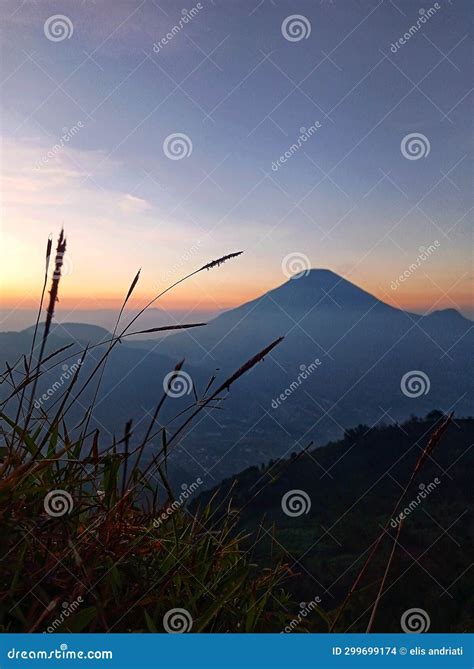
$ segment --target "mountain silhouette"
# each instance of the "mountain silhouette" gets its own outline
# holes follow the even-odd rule
[[[176,466],[196,477],[208,471],[213,478],[211,484],[250,465],[259,464],[305,446],[311,439],[318,446],[342,435],[345,429],[361,424],[401,421],[412,415],[424,415],[436,408],[459,416],[472,414],[472,359],[473,337],[472,322],[451,308],[423,316],[394,308],[329,270],[315,269],[211,320],[205,327],[183,331],[159,340],[127,340],[115,347],[106,369],[94,418],[112,434],[120,433],[126,420],[133,417],[137,433],[144,432],[149,414],[163,393],[163,379],[179,360],[186,359],[182,370],[191,376],[198,397],[204,392],[211,375],[220,383],[271,342],[283,335],[283,341],[260,363],[242,377],[222,399],[220,410],[205,409],[197,426],[184,433],[173,455]],[[81,344],[99,342],[110,337],[106,329],[82,324],[55,325],[49,344],[50,351],[74,340],[72,352],[80,350]],[[32,329],[18,333],[0,333],[0,357],[11,362],[30,348]],[[191,402],[194,394],[168,400],[163,407],[163,421],[168,420]],[[91,349],[84,364],[85,375],[104,352],[104,345]],[[57,371],[44,376],[43,387],[52,382]],[[80,402],[86,407],[89,397],[85,393]]]
[[[455,310],[447,309],[422,316],[392,307],[330,270],[314,269],[293,279],[253,300],[220,315],[199,331],[188,331],[167,338],[159,346],[160,351],[175,357],[184,357],[193,362],[215,361],[225,366],[265,345],[277,336],[283,336],[287,339],[274,355],[283,350],[289,358],[297,358],[314,353],[326,354],[330,350],[344,351],[348,346],[355,357],[369,348],[381,352],[389,342],[396,342],[398,338],[409,336],[409,343],[418,344],[420,338],[415,336],[425,333],[429,352],[439,339],[439,351],[452,344],[451,338],[461,336],[472,328],[472,323]]]
[[[315,439],[318,445],[343,434],[345,428],[362,423],[390,422],[403,420],[412,414],[423,415],[432,409],[453,410],[459,415],[472,414],[472,322],[451,308],[423,316],[392,307],[329,270],[316,269],[290,280],[256,299],[220,315],[203,328],[170,336],[160,343],[156,350],[170,358],[183,358],[196,369],[218,368],[224,377],[280,335],[284,341],[259,365],[246,375],[225,401],[225,411],[203,423],[200,427],[214,437],[219,436],[220,474],[237,469],[243,461],[250,465],[286,452],[295,446],[305,446],[305,440]],[[201,455],[201,446],[190,437]]]

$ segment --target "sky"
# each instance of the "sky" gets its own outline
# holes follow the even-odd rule
[[[118,308],[138,267],[143,271],[133,298],[137,304],[194,269],[224,254],[244,250],[244,255],[179,287],[161,302],[163,309],[211,313],[248,301],[310,267],[330,269],[393,305],[421,313],[451,307],[473,317],[472,214],[472,65],[468,33],[472,14],[467,0],[419,3],[412,0],[191,0],[187,5],[167,0],[2,0],[1,136],[2,206],[2,330],[14,327],[15,315],[36,305],[41,287],[46,239],[65,227],[68,242],[60,304],[63,319],[92,310]]]

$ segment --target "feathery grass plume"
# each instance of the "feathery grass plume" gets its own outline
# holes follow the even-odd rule
[[[140,334],[163,331],[196,327],[205,325],[205,323],[188,324],[169,326],[165,326],[138,331],[130,333],[127,332],[133,323],[150,307],[161,297],[179,284],[204,270],[208,270],[214,267],[217,267],[229,260],[241,255],[243,251],[228,254],[221,257],[208,263],[175,282],[157,295],[139,311],[122,332],[117,337],[113,337],[109,340],[105,340],[95,345],[89,347],[89,351],[96,346],[100,346],[110,342],[114,344],[119,343],[122,338]],[[138,280],[141,269],[139,270],[130,287],[126,298],[120,313],[122,313],[126,302],[127,302]],[[101,359],[93,373],[93,376],[100,367],[102,362]],[[61,364],[70,358],[67,358],[56,364]],[[14,369],[18,363],[14,364],[12,369]]]
[[[446,431],[454,416],[454,412],[451,412],[441,424],[438,428],[433,431],[430,436],[427,445],[420,456],[415,466],[410,483],[411,483],[418,474],[426,460],[430,456],[434,449],[439,443],[443,435]]]
[[[44,346],[49,334],[55,309],[56,302],[59,302],[59,285],[61,277],[61,271],[63,264],[67,243],[64,234],[64,229],[61,229],[57,245],[55,259],[55,268],[53,274],[51,288],[49,292],[50,297],[46,313],[45,327],[44,329],[42,343],[42,349],[44,352]],[[41,354],[39,362],[41,361]]]
[[[229,260],[236,257],[240,256],[244,251],[240,251],[229,254],[223,256],[206,264],[197,271],[199,271],[212,269],[213,267],[217,267]]]
[[[110,353],[113,348],[129,330],[133,323],[155,303],[159,299],[178,285],[206,269],[218,266],[228,260],[240,255],[244,252],[239,250],[239,252],[228,254],[218,259],[213,261],[190,273],[175,282],[159,293],[153,298],[132,318],[128,324],[120,333],[116,339],[101,358],[73,400],[74,403],[85,389],[97,372],[101,367],[104,360]],[[72,402],[66,410],[68,412],[72,405]]]
[[[49,235],[47,242],[46,248],[45,259],[45,267],[44,278],[41,296],[36,320],[34,330],[30,354],[30,368],[31,366],[32,358],[34,350],[41,312],[43,305],[45,292],[46,290],[48,275],[50,261],[52,248],[52,235]]]
[[[130,286],[123,304],[119,314],[119,316],[118,321],[120,318],[120,316],[123,312],[123,310],[134,290],[136,286],[140,276],[141,270],[141,268],[140,268],[134,278]]]
[[[129,323],[120,336],[122,336],[139,317],[161,297],[175,287],[195,275],[205,270],[220,266],[228,260],[236,257],[242,254],[243,250],[235,253],[228,254],[210,262],[198,269],[192,272],[178,280],[157,295],[144,306]]]
[[[329,632],[333,631],[348,603],[359,584],[368,567],[372,561],[383,539],[384,538],[391,519],[397,516],[397,512],[405,497],[412,483],[419,472],[427,458],[439,442],[452,420],[454,414],[452,411],[436,429],[431,432],[427,445],[417,461],[410,477],[403,489],[395,505],[380,534],[374,543],[364,563],[355,580],[338,610],[334,620],[330,627]]]
[[[61,276],[61,270],[66,250],[66,239],[64,235],[64,229],[62,228],[59,235],[56,249],[55,260],[55,268],[53,273],[49,295],[49,302],[46,311],[46,316],[41,345],[35,372],[35,377],[33,382],[27,414],[24,427],[24,433],[26,434],[33,411],[33,406],[37,385],[39,373],[54,314],[56,302],[58,301],[59,287]],[[49,257],[51,253],[51,249],[48,241],[46,262],[49,267]]]
[[[208,263],[178,280],[162,291],[146,304],[135,316],[129,323],[120,336],[122,336],[139,317],[160,298],[175,287],[195,275],[205,270],[208,270],[214,267],[217,267],[224,263],[228,260],[240,256],[244,251],[239,251],[221,257]]]
[[[202,322],[198,323],[186,324],[181,324],[169,326],[161,326],[157,327],[149,328],[142,330],[136,331],[123,335],[123,337],[135,336],[140,334],[144,334],[176,330],[186,329],[205,326],[207,323]]]
[[[29,430],[0,411],[0,417],[20,438],[21,447],[16,458],[7,457],[8,473],[0,479],[1,549],[5,556],[21,544],[15,560],[3,561],[3,588],[0,600],[0,626],[8,632],[56,630],[57,607],[67,591],[70,602],[81,597],[84,604],[70,615],[58,630],[75,632],[156,631],[166,611],[182,605],[184,596],[198,632],[263,631],[282,629],[289,618],[285,607],[290,597],[282,590],[289,573],[279,558],[268,567],[260,571],[241,543],[246,538],[236,527],[238,517],[232,513],[212,525],[206,521],[212,513],[207,504],[199,517],[179,507],[174,510],[169,523],[155,524],[160,509],[167,508],[168,500],[161,506],[154,476],[144,477],[130,458],[131,421],[126,425],[124,438],[99,449],[99,431],[77,434],[68,431],[65,418],[65,402],[70,403],[80,368],[51,415],[53,420],[42,409],[42,419],[48,427],[45,434],[39,429]],[[59,518],[49,516],[44,502],[50,493],[67,491],[73,507]],[[277,340],[241,367],[208,399],[207,404],[267,354],[281,340]],[[49,332],[57,298],[62,259],[57,257],[47,316],[46,339]],[[62,348],[46,357],[43,345],[34,380],[34,387],[47,359],[54,358],[55,367]],[[164,454],[168,456],[167,426],[162,432]],[[127,481],[141,483],[141,489],[127,487]],[[58,253],[65,253],[65,243],[63,238]],[[129,324],[123,336],[133,335]],[[190,326],[171,326],[163,329],[179,329]],[[42,597],[35,595],[39,583]],[[115,346],[120,336],[111,338]],[[213,260],[212,267],[222,264]],[[274,599],[276,606],[266,604]]]
[[[263,361],[267,354],[283,341],[284,336],[280,336],[270,344],[255,355],[245,363],[219,387],[215,394],[216,395],[225,389],[229,390],[230,386],[240,377],[255,366],[258,362]]]

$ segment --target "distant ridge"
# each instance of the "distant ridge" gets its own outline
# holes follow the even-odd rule
[[[51,328],[51,334],[66,339],[69,337],[79,341],[83,341],[97,343],[105,339],[110,339],[111,333],[105,328],[95,325],[82,323],[68,322],[60,323],[54,322]],[[34,326],[30,326],[22,331],[22,333],[31,335],[34,331]],[[39,323],[39,331],[41,332],[45,323]]]
[[[435,311],[428,313],[426,317],[440,319],[449,319],[461,321],[465,321],[472,324],[472,320],[466,317],[457,310],[453,308],[447,308],[445,309],[435,310]]]

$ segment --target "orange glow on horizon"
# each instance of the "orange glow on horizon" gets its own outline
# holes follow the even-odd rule
[[[165,295],[151,306],[165,311],[208,312],[229,310],[254,299],[277,286],[276,285],[247,287],[243,290],[226,285],[218,286],[211,292],[200,290],[197,285],[186,290],[182,287],[174,294]],[[440,309],[453,308],[466,312],[473,312],[473,296],[471,292],[461,287],[442,297],[437,289],[428,290],[396,291],[392,293],[377,286],[372,288],[361,286],[380,300],[402,310],[424,313]],[[60,297],[56,311],[80,309],[93,311],[106,310],[120,310],[124,297],[107,293],[95,296],[75,294],[64,295]],[[1,309],[16,310],[38,309],[39,297],[17,291],[2,295]],[[127,310],[137,310],[143,307],[153,298],[155,294],[143,292],[132,297],[127,304]],[[46,293],[45,304],[48,298]]]

